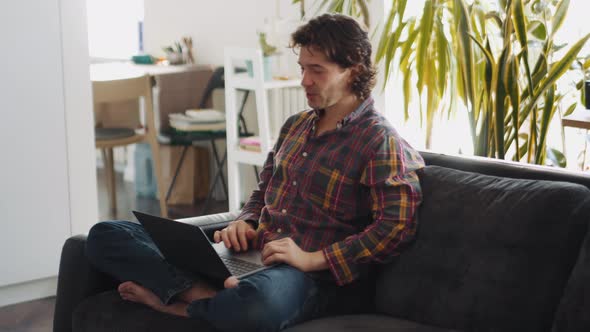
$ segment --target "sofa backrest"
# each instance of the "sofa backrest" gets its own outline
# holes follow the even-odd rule
[[[554,315],[575,262],[587,229],[587,217],[590,212],[590,190],[582,185],[562,182],[515,179],[491,176],[428,165],[419,175],[424,197],[418,216],[419,224],[416,242],[392,263],[384,266],[377,279],[375,300],[377,311],[423,323],[452,329],[486,331],[550,331]],[[507,170],[500,165],[491,169],[501,173]],[[528,172],[543,179],[542,173]],[[457,162],[451,156],[443,161]],[[518,169],[518,165],[507,165],[508,168]],[[433,160],[425,156],[427,164]]]
[[[522,179],[561,181],[576,183],[583,185],[590,189],[590,174],[586,173],[572,171],[559,168],[528,164],[497,159],[469,156],[457,156],[449,155],[427,151],[420,151],[421,156],[423,157],[427,165],[433,165],[482,174]]]

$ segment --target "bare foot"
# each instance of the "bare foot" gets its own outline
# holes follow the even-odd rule
[[[193,284],[190,288],[178,294],[178,299],[184,302],[189,303],[197,300],[214,297],[218,291],[208,284],[203,281],[198,281]]]
[[[179,302],[168,305],[163,304],[159,298],[150,290],[131,281],[120,283],[118,290],[121,297],[125,300],[143,304],[148,306],[155,310],[166,313],[181,316],[188,317],[186,310],[188,304]]]
[[[202,280],[200,280],[195,283],[188,289],[178,294],[178,299],[186,303],[190,303],[197,300],[214,297],[217,293],[217,290]],[[225,280],[224,284],[224,288],[233,288],[238,286],[239,280],[234,276],[230,276]]]
[[[238,278],[234,276],[231,276],[227,278],[224,283],[224,286],[226,289],[233,288],[237,287],[239,283],[239,279]]]

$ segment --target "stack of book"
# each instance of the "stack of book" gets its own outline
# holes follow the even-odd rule
[[[188,132],[193,131],[221,131],[226,129],[225,113],[219,111],[210,109],[192,109],[187,111],[184,113],[173,113],[169,114],[169,121],[171,127],[179,131],[184,131]]]
[[[257,136],[252,136],[248,137],[245,137],[240,139],[240,141],[239,145],[241,149],[250,151],[261,152],[260,138]]]

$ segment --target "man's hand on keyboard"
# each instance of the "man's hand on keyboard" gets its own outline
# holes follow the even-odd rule
[[[225,245],[228,249],[232,249],[237,252],[243,251],[247,251],[249,247],[249,242],[255,237],[256,233],[252,226],[244,220],[238,220],[230,222],[228,226],[220,231],[216,231],[214,234],[214,241],[217,243],[223,241]]]
[[[271,241],[265,244],[261,252],[263,264],[268,265],[282,263],[290,265],[304,272],[323,270],[328,268],[328,262],[322,250],[311,252],[303,251],[291,238],[287,237],[277,240]]]

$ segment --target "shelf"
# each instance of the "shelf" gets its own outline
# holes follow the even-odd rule
[[[243,164],[252,165],[263,166],[266,159],[268,153],[258,152],[254,151],[250,151],[237,148],[235,148],[231,151],[228,152],[232,154],[235,162]]]
[[[241,208],[242,195],[239,165],[248,165],[263,166],[268,154],[268,149],[273,146],[271,141],[261,145],[265,147],[262,152],[243,149],[239,148],[240,138],[235,125],[238,121],[238,91],[242,90],[251,91],[255,97],[256,116],[260,140],[270,140],[272,135],[269,99],[273,99],[273,111],[278,112],[279,108],[284,106],[270,96],[280,94],[279,89],[301,89],[301,79],[279,80],[263,81],[262,51],[258,49],[251,49],[227,47],[224,55],[225,73],[225,91],[227,128],[234,128],[227,131],[228,175],[229,211],[236,212]],[[250,77],[246,72],[238,71],[236,65],[244,61],[250,61],[253,65],[254,76]]]
[[[257,87],[255,80],[246,74],[240,74],[235,76],[235,80],[231,84],[233,88],[244,90],[255,90]],[[300,87],[301,79],[292,79],[290,80],[276,80],[268,81],[264,82],[263,87],[265,89],[275,89],[295,87]]]

